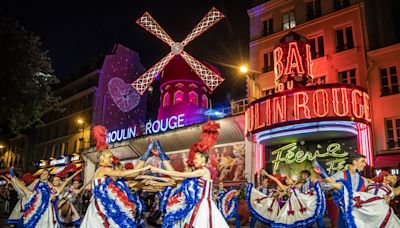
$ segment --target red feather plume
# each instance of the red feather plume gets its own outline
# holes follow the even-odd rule
[[[108,148],[108,144],[106,142],[106,129],[104,126],[98,125],[96,126],[94,126],[92,131],[93,133],[93,138],[96,143],[96,150],[101,150],[106,149]]]
[[[211,148],[215,145],[218,139],[219,135],[218,128],[219,130],[220,126],[218,123],[211,121],[207,121],[202,127],[202,132],[200,141],[192,144],[188,155],[188,162],[187,162],[189,166],[193,166],[194,164],[193,162],[196,152],[207,153],[208,153]]]
[[[21,178],[28,186],[31,182],[32,183],[35,179],[35,177],[30,173],[24,173]]]

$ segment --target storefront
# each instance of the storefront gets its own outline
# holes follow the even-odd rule
[[[77,154],[73,154],[75,155],[63,156],[61,157],[56,159],[46,160],[42,160],[34,165],[38,167],[38,170],[32,175],[35,176],[39,176],[45,169],[49,170],[51,175],[55,175],[61,172],[65,169],[71,167],[72,165],[74,169],[80,168],[82,166],[83,162],[81,155]]]
[[[134,137],[128,139],[115,142],[109,139],[109,147],[113,154],[120,159],[122,164],[131,163],[135,166],[139,158],[145,151],[148,145],[150,139],[154,141],[159,140],[163,150],[167,153],[171,160],[172,166],[178,171],[184,171],[187,166],[187,154],[192,143],[196,142],[200,139],[202,123],[188,126],[179,126],[179,123],[175,126],[173,121],[172,126],[168,129],[157,131],[157,126],[153,129],[153,124],[146,129],[153,132],[148,134]],[[214,149],[210,154],[209,165],[215,172],[214,179],[235,184],[245,182],[245,163],[244,128],[244,114],[242,114],[217,120],[221,127],[219,131],[220,132],[219,139]],[[90,148],[83,153],[85,162],[85,180],[90,180],[93,176],[98,164],[98,160],[97,153],[94,148]],[[158,166],[162,163],[158,157],[152,157],[146,163]],[[112,136],[114,133],[108,131],[108,135]],[[175,120],[179,122],[179,117]]]
[[[251,173],[256,173],[260,168],[265,168],[270,172],[279,173],[296,178],[303,169],[311,170],[311,161],[317,159],[323,164],[330,174],[345,168],[345,158],[354,153],[360,153],[366,155],[368,166],[373,167],[373,157],[371,146],[370,124],[371,118],[369,96],[366,89],[350,84],[336,84],[312,85],[312,63],[310,53],[310,46],[305,39],[296,34],[289,33],[274,50],[276,93],[254,101],[248,107],[246,111],[246,135],[251,144],[254,157]]]

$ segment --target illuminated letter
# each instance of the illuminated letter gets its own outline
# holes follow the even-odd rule
[[[172,116],[169,121],[169,128],[171,129],[175,129],[177,126],[177,117],[176,116]]]
[[[161,120],[160,121],[160,127],[162,132],[166,132],[164,131],[168,130],[168,127],[170,119],[168,117],[167,119]]]
[[[265,121],[267,126],[271,125],[271,99],[267,99],[265,102],[265,109],[266,121]]]
[[[367,93],[363,92],[363,99],[364,109],[365,117],[363,118],[369,122],[371,122],[370,103],[369,105],[369,95]]]
[[[178,125],[179,129],[180,127],[184,127],[185,126],[184,123],[184,118],[185,114],[182,114],[178,115]]]
[[[283,57],[283,53],[282,48],[278,47],[274,50],[274,63],[275,79],[275,83],[278,83],[278,80],[282,77],[284,68],[283,62],[282,61]]]
[[[304,110],[304,117],[309,119],[311,118],[310,113],[310,111],[307,105],[308,103],[309,98],[307,93],[305,92],[296,92],[298,93],[294,93],[294,108],[295,120],[299,120],[300,118],[300,108],[303,108]],[[302,99],[302,102],[300,102],[300,99]],[[302,96],[302,98],[299,97]]]
[[[342,117],[348,115],[349,110],[348,109],[348,98],[346,88],[340,88],[342,98],[340,102],[342,107],[342,113],[339,112],[339,105],[338,90],[340,89],[332,89],[333,102],[333,106],[334,112],[337,116]]]
[[[152,124],[150,119],[146,124],[146,129],[145,134],[147,135],[148,134],[152,134],[151,128]]]
[[[313,78],[312,65],[313,65],[311,57],[310,45],[308,44],[306,44],[306,72],[309,76]]]
[[[246,132],[249,133],[253,131],[254,130],[253,119],[254,118],[253,115],[253,106],[251,106],[246,110],[245,114],[246,118],[245,125]]]
[[[352,98],[352,111],[353,115],[357,118],[362,118],[364,114],[364,108],[362,104],[359,103],[362,103],[363,96],[362,98],[362,92],[358,90],[354,89],[351,94]],[[360,98],[360,102],[357,102],[357,98],[359,97]]]
[[[122,141],[124,133],[125,133],[125,129],[122,129],[117,131],[118,132],[117,135],[117,141]]]
[[[314,114],[318,117],[324,117],[328,114],[329,110],[328,103],[328,93],[327,91],[322,89],[319,89],[314,92],[313,97]],[[321,112],[320,114],[320,101],[322,102],[323,110],[322,114]],[[319,95],[320,94],[322,95]]]
[[[286,65],[285,72],[286,75],[291,74],[293,68],[296,68],[297,75],[301,75],[304,74],[304,70],[301,57],[299,53],[298,47],[296,42],[293,42],[289,43],[289,48],[288,52]]]
[[[261,128],[265,126],[265,122],[262,122],[260,125],[261,120],[260,111],[260,103],[256,103],[255,106],[255,129]]]
[[[154,121],[152,125],[152,129],[153,133],[155,133],[159,132],[160,128],[160,124],[161,125],[159,120],[155,120],[157,121]]]
[[[283,122],[286,121],[286,114],[287,110],[286,105],[286,95],[280,97],[280,101],[278,101],[279,97],[274,97],[273,100],[273,123]]]

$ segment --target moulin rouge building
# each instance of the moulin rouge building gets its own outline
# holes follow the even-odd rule
[[[398,174],[400,160],[399,153],[400,119],[397,105],[400,101],[397,72],[399,65],[399,45],[392,42],[390,32],[394,28],[384,28],[371,23],[368,19],[379,13],[373,6],[374,2],[354,1],[319,0],[305,1],[285,1],[269,0],[248,10],[250,21],[250,66],[251,72],[248,76],[248,96],[250,103],[246,112],[246,151],[253,156],[246,155],[246,171],[254,174],[261,168],[295,177],[304,169],[310,169],[310,160],[317,158],[331,174],[344,168],[345,158],[354,153],[360,153],[366,155],[368,165],[367,174],[375,175],[377,171],[384,169]]]

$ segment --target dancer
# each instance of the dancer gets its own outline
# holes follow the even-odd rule
[[[4,179],[4,180],[12,186],[17,193],[18,195],[18,200],[15,206],[6,222],[6,223],[11,225],[12,226],[17,225],[17,227],[22,227],[22,223],[23,223],[21,211],[22,211],[22,198],[26,196],[25,195],[24,192],[17,187],[11,180],[6,177],[2,175],[0,175],[0,178]],[[21,183],[25,185],[25,183],[22,179],[21,182]]]
[[[163,192],[163,198],[169,200],[162,211],[166,211],[163,220],[163,227],[186,227],[205,228],[210,227],[227,228],[228,224],[212,199],[212,183],[211,174],[206,165],[208,161],[208,153],[215,144],[218,138],[218,134],[219,124],[210,121],[203,125],[201,139],[198,143],[194,143],[191,147],[189,153],[188,165],[193,166],[196,171],[188,172],[182,172],[165,170],[154,167],[150,168],[152,172],[158,173],[175,177],[185,178],[182,182],[180,186],[173,189],[168,192]]]
[[[238,195],[240,194],[241,188],[240,190],[232,189],[228,191],[224,189],[224,185],[222,181],[220,181],[219,186],[219,191],[216,197],[216,201],[218,209],[220,210],[226,221],[227,221],[233,217],[235,218],[236,226],[238,228],[240,227],[240,220],[237,213],[238,201]]]
[[[105,141],[105,128],[101,126],[95,126],[93,129],[93,136],[96,142],[96,149],[98,150],[99,162],[99,168],[96,170],[94,179],[92,181],[92,189],[93,197],[87,210],[84,218],[80,227],[97,227],[137,227],[137,224],[135,220],[135,214],[136,206],[128,187],[125,182],[112,180],[111,177],[131,177],[137,175],[141,172],[149,169],[151,167],[138,168],[130,170],[119,171],[112,168],[112,159],[113,155],[111,151],[107,149],[108,147]],[[153,144],[150,144],[148,150],[152,148]],[[142,162],[141,166],[143,166],[145,162]]]
[[[265,170],[261,170],[261,173],[265,176],[269,178],[277,184],[279,188],[283,190],[289,197],[286,203],[280,208],[277,202],[276,195],[267,196],[249,186],[248,191],[248,201],[250,209],[255,217],[262,222],[270,224],[274,227],[284,227],[309,226],[314,224],[318,218],[323,217],[325,212],[325,199],[322,191],[319,182],[315,182],[313,189],[312,189],[305,193],[300,192],[294,181],[290,177],[286,177],[286,185],[282,183],[279,179],[272,175],[268,174]]]
[[[57,206],[59,218],[61,223],[62,227],[74,227],[79,226],[80,222],[80,217],[78,213],[75,208],[69,200],[64,199],[67,195],[69,191],[64,191],[69,183],[73,180],[73,178],[82,172],[82,169],[79,170],[69,177],[63,182],[62,181],[59,175],[54,176],[52,180],[52,183],[53,187],[57,192],[56,191],[57,199]]]
[[[374,184],[367,184],[373,181],[360,176],[357,171],[362,171],[366,165],[365,160],[365,156],[358,154],[347,158],[348,168],[346,171],[339,172],[331,177],[326,177],[326,179],[337,191],[334,192],[334,200],[340,211],[339,218],[339,227],[400,227],[400,221],[393,212],[392,208],[387,204],[384,194],[385,190],[382,186],[374,189]],[[369,193],[371,192],[375,192],[377,189],[377,195]],[[368,186],[371,186],[369,192],[364,192],[368,190]],[[317,162],[316,165],[320,166]]]
[[[60,227],[56,206],[56,201],[55,200],[57,192],[48,181],[50,174],[48,170],[44,169],[40,176],[40,179],[36,179],[33,183],[34,187],[32,191],[22,183],[15,175],[12,169],[10,167],[10,175],[16,187],[20,189],[25,195],[22,201],[22,209],[23,227]]]

